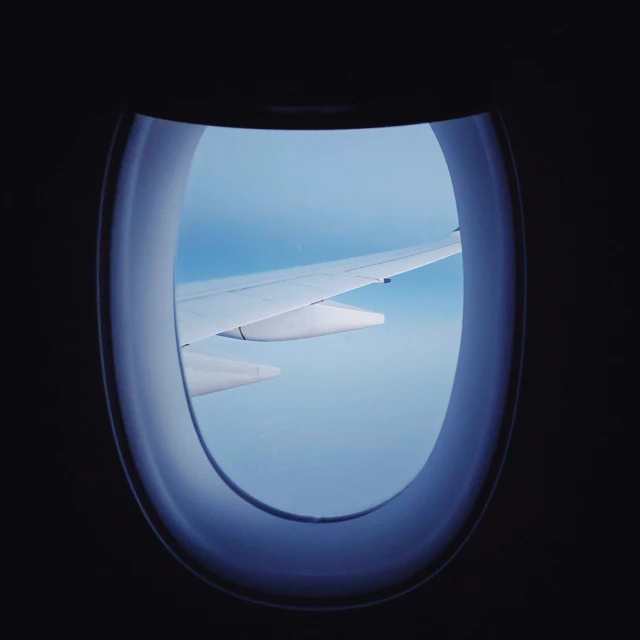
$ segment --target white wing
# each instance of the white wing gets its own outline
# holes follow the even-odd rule
[[[220,375],[225,369],[223,356],[214,356],[188,346],[209,336],[218,335],[247,340],[269,341],[297,339],[362,328],[382,323],[384,315],[325,300],[367,285],[387,282],[393,276],[424,266],[455,254],[461,251],[460,234],[458,229],[436,242],[398,250],[313,265],[260,273],[178,285],[176,289],[176,308],[180,345],[183,349],[183,360],[191,395],[199,395],[221,390]],[[263,375],[256,374],[243,377],[240,382],[223,387],[228,388],[266,379]],[[189,374],[191,360],[196,361],[198,385],[189,383],[196,373]],[[210,358],[211,385],[204,384],[207,358]],[[238,361],[229,362],[229,371],[238,379]],[[245,363],[248,370],[259,366]],[[272,367],[268,378],[277,375]]]
[[[181,284],[176,287],[176,303],[180,345],[191,344],[206,337],[223,333],[319,302],[366,285],[382,282],[387,278],[424,266],[460,252],[461,248],[459,230],[437,242],[360,257],[263,273]]]

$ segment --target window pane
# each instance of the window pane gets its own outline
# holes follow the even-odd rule
[[[213,336],[197,344],[221,356],[279,368],[279,376],[191,399],[201,435],[213,459],[236,485],[263,503],[291,513],[319,517],[341,516],[371,508],[402,490],[424,465],[439,433],[446,412],[458,357],[462,322],[462,254],[392,277],[390,284],[366,286],[334,297],[330,300],[383,314],[385,323],[353,331],[289,341],[262,342]],[[452,186],[445,160],[429,124],[379,129],[343,131],[268,131],[210,127],[204,134],[194,157],[185,196],[176,267],[177,284],[315,264],[403,248],[437,240],[459,227]]]

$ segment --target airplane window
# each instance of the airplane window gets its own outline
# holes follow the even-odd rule
[[[418,474],[432,451],[446,413],[457,361],[462,323],[462,266],[455,199],[446,161],[429,123],[378,129],[319,131],[278,131],[210,127],[204,132],[193,158],[183,204],[176,267],[178,329],[188,331],[189,312],[199,321],[229,316],[227,330],[183,347],[183,364],[201,437],[215,463],[236,487],[263,504],[294,515],[329,518],[364,512],[397,494]],[[378,265],[375,277],[394,276],[382,287],[366,273],[348,281],[342,275],[357,274],[358,259]],[[424,249],[429,244],[452,244],[455,253]],[[291,303],[275,316],[280,299]],[[254,308],[256,315],[243,321],[243,313]],[[344,288],[330,290],[328,286],[345,283]]]
[[[510,163],[507,138],[498,115],[486,113],[448,121],[356,130],[283,130],[210,127],[134,114],[123,116],[114,143],[103,194],[98,255],[98,297],[103,374],[115,441],[130,486],[153,531],[177,560],[209,584],[250,600],[286,606],[320,608],[356,605],[392,597],[439,573],[471,534],[493,491],[509,440],[518,388],[524,300],[524,263],[515,175]]]

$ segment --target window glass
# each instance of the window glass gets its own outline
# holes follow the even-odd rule
[[[366,510],[395,495],[413,479],[427,461],[444,421],[457,363],[462,323],[462,253],[393,277],[388,284],[367,286],[330,298],[336,302],[383,314],[384,323],[356,330],[287,341],[260,342],[213,335],[197,345],[222,357],[277,368],[269,379],[191,398],[202,440],[221,469],[241,489],[271,507],[299,515],[334,517]],[[177,292],[185,283],[252,274],[367,255],[437,241],[458,227],[456,206],[447,165],[429,124],[376,129],[329,131],[273,131],[210,127],[205,131],[193,159],[184,199],[176,266]]]

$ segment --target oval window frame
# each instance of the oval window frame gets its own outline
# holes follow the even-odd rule
[[[199,442],[187,394],[171,408],[167,402],[184,383],[176,337],[172,251],[175,257],[181,202],[190,162],[204,126],[123,113],[114,138],[103,190],[98,245],[98,295],[103,375],[115,441],[133,493],[152,528],[169,551],[185,566],[208,583],[251,601],[300,608],[341,608],[359,606],[398,595],[435,575],[458,551],[479,520],[496,483],[508,445],[517,398],[524,331],[525,280],[524,238],[516,174],[500,114],[486,113],[432,124],[451,173],[464,247],[464,317],[459,361],[447,414],[435,449],[421,472],[399,495],[369,511],[328,523],[309,519],[305,523],[263,510],[232,491],[216,471]],[[460,481],[456,496],[443,491],[449,505],[427,518],[421,487],[433,481],[452,482],[451,473]],[[202,513],[212,499],[217,500],[217,517]],[[460,438],[462,421],[476,438]],[[447,466],[452,447],[463,453]],[[193,463],[196,441],[204,457]],[[488,204],[491,213],[477,216],[477,209]]]

